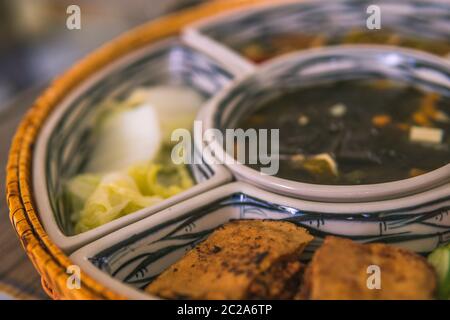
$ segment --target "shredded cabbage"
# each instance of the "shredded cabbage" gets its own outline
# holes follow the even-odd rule
[[[100,176],[91,174],[84,174],[73,177],[66,185],[66,193],[69,195],[70,205],[73,211],[78,211],[82,210],[87,200],[93,193],[97,187],[101,180]]]
[[[75,234],[87,231],[128,214],[157,203],[190,188],[194,183],[185,165],[175,165],[170,157],[171,153],[171,143],[170,138],[173,130],[180,128],[190,129],[197,111],[203,99],[198,93],[189,88],[181,86],[155,86],[148,88],[137,88],[123,101],[110,100],[104,102],[95,121],[95,145],[84,169],[84,173],[73,178],[67,182],[65,190],[72,213],[71,218]]]
[[[191,187],[193,182],[187,169],[184,165],[153,163],[149,162],[135,165],[130,167],[126,170],[107,174],[102,177],[89,174],[77,176],[68,182],[67,188],[74,212],[71,217],[74,224],[74,230],[76,234],[90,230],[111,221],[146,207],[151,206]]]

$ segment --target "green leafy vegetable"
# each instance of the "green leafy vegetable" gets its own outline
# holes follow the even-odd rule
[[[428,260],[434,267],[437,273],[438,279],[438,297],[441,299],[450,299],[450,244],[445,245],[447,246],[443,246],[436,249],[428,256]]]
[[[184,165],[153,163],[148,162],[132,166],[126,170],[107,174],[102,177],[89,174],[77,176],[66,184],[74,212],[71,219],[75,224],[74,230],[76,234],[84,232],[141,209],[158,203],[191,187],[193,182],[188,171]]]
[[[188,189],[194,184],[187,168],[183,165],[175,165],[171,158],[171,135],[174,130],[180,128],[189,129],[192,125],[199,107],[203,99],[201,95],[187,87],[171,85],[135,89],[126,99],[119,101],[112,99],[104,102],[99,108],[94,131],[95,146],[90,155],[84,173],[73,178],[67,182],[65,191],[72,214],[71,218],[76,234],[87,231],[128,214],[157,203]]]

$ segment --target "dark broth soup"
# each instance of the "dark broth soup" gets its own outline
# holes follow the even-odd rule
[[[413,177],[431,171],[449,163],[450,155],[450,97],[427,92],[412,86],[385,80],[343,80],[337,82],[296,89],[264,104],[255,112],[243,118],[237,127],[245,129],[279,129],[280,137],[280,168],[277,176],[291,180],[319,184],[346,185],[381,183]],[[258,165],[251,165],[254,169],[259,169]]]

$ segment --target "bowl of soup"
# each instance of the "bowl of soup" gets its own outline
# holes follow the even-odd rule
[[[353,202],[387,200],[419,193],[446,184],[450,193],[450,64],[447,60],[417,51],[386,46],[362,46],[348,45],[315,49],[288,55],[265,64],[254,73],[239,80],[212,101],[201,117],[204,133],[211,129],[222,137],[213,137],[207,145],[217,154],[222,154],[226,164],[237,178],[274,192],[302,199],[331,202]],[[236,136],[224,138],[228,133]],[[233,141],[232,145],[223,141]]]

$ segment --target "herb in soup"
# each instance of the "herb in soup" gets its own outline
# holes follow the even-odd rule
[[[450,42],[442,40],[401,34],[385,29],[384,30],[373,30],[369,31],[353,30],[347,33],[331,35],[322,34],[292,33],[283,33],[271,35],[270,37],[259,38],[238,46],[237,50],[247,58],[257,63],[260,63],[282,54],[305,49],[338,44],[379,44],[392,45],[420,50],[443,56],[450,54]]]
[[[263,105],[255,112],[242,119],[238,126],[243,129],[280,129],[280,168],[277,176],[296,181],[318,184],[345,185],[371,184],[393,181],[417,176],[448,164],[450,159],[450,97],[424,91],[416,87],[387,80],[344,80],[333,83],[321,84],[289,91]],[[258,170],[258,165],[249,165]]]

